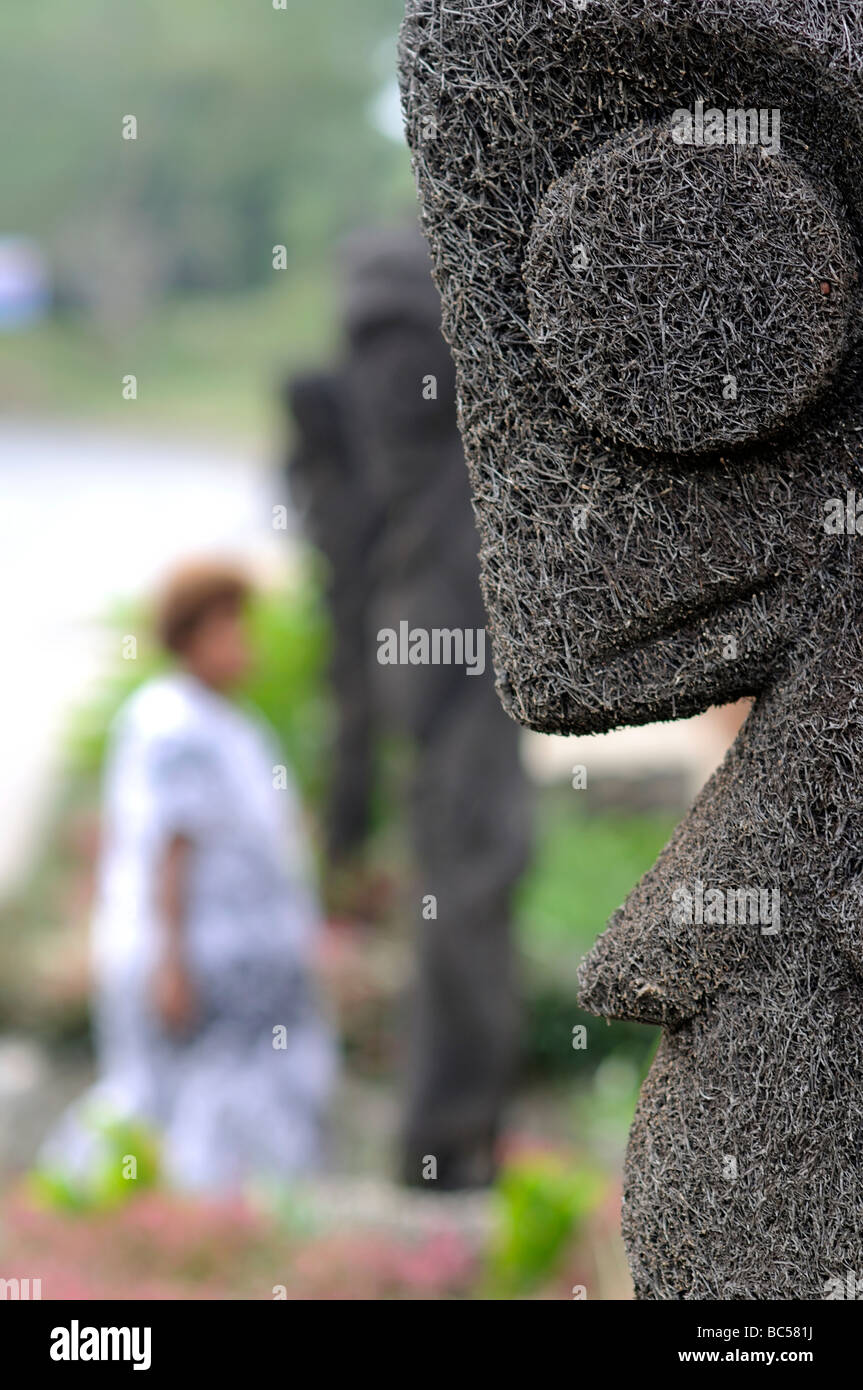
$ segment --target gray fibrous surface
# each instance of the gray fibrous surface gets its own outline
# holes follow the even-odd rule
[[[468,675],[465,665],[378,665],[376,634],[381,629],[484,629],[485,617],[478,582],[477,540],[456,417],[454,369],[440,329],[441,308],[424,240],[413,225],[356,233],[344,249],[342,310],[346,346],[337,370],[327,378],[329,404],[314,413],[316,446],[301,472],[317,501],[308,511],[312,538],[329,555],[335,593],[349,622],[342,644],[355,663],[353,676],[375,728],[399,733],[410,751],[412,767],[406,806],[414,849],[417,959],[400,1168],[405,1182],[426,1186],[427,1156],[436,1159],[436,1178],[428,1190],[485,1186],[495,1174],[498,1132],[515,1069],[518,1036],[517,982],[512,937],[513,892],[528,859],[529,809],[516,728],[499,707],[490,662],[482,674]],[[301,382],[293,394],[301,403],[322,393]],[[435,917],[422,916],[422,900],[432,894],[438,903]],[[343,698],[351,705],[351,671],[344,662]],[[322,451],[351,460],[350,467],[320,458]],[[354,479],[351,494],[340,493],[340,476]],[[340,753],[349,762],[353,751],[345,738]]]
[[[863,731],[863,645],[857,628],[863,577],[855,516],[863,484],[863,389],[859,263],[863,182],[863,11],[842,0],[409,0],[401,44],[401,82],[423,213],[458,375],[460,416],[481,540],[481,568],[502,701],[516,718],[538,730],[585,733],[691,714],[749,693],[758,700],[728,758],[582,965],[582,1002],[592,1013],[662,1024],[665,1035],[639,1100],[627,1158],[623,1227],[639,1298],[825,1298],[863,1268],[863,928],[863,821],[857,760]],[[702,103],[711,110],[780,113],[781,148],[677,143],[674,114]],[[825,527],[825,512],[848,518],[841,527]],[[701,906],[682,918],[681,893]],[[776,922],[750,907],[772,903]],[[724,903],[749,902],[741,918]]]
[[[766,157],[757,146],[680,147],[669,129],[640,129],[607,142],[549,189],[534,224],[525,265],[532,342],[577,413],[603,437],[655,451],[710,453],[727,446],[755,440],[788,424],[833,376],[846,351],[857,276],[854,249],[833,196],[815,190],[796,162],[780,154]]]

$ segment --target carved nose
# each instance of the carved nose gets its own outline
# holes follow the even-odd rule
[[[847,352],[857,281],[856,252],[835,191],[810,179],[785,153],[768,154],[758,146],[676,144],[668,128],[630,131],[595,150],[548,190],[533,227],[525,268],[532,342],[576,411],[594,431],[612,440],[655,451],[703,454],[769,437],[788,423],[823,390]]]

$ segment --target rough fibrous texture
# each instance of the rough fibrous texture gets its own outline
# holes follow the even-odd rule
[[[626,1169],[624,1231],[640,1298],[825,1298],[833,1280],[861,1270],[863,1076],[863,822],[857,756],[863,731],[863,646],[857,630],[863,571],[851,497],[849,526],[836,535],[824,529],[827,502],[863,490],[863,384],[858,282],[863,176],[863,12],[847,0],[409,0],[400,56],[403,93],[423,212],[458,376],[460,415],[481,541],[482,576],[503,703],[520,721],[540,730],[584,733],[683,715],[750,693],[759,698],[736,744],[656,863],[614,918],[582,968],[583,1004],[594,1013],[662,1024],[666,1033],[638,1104]],[[781,151],[676,145],[668,136],[674,113],[703,99],[708,108],[780,110]],[[750,922],[675,920],[675,893],[701,885],[718,893],[758,889],[782,895],[777,932]],[[703,249],[701,296],[695,245]]]
[[[486,1185],[494,1176],[498,1133],[513,1074],[517,1045],[517,989],[512,937],[512,896],[528,854],[529,816],[516,727],[501,711],[490,664],[483,674],[468,675],[464,666],[379,666],[375,635],[381,628],[482,628],[486,622],[477,578],[476,537],[456,413],[453,364],[440,330],[440,300],[431,278],[427,248],[417,229],[409,226],[356,234],[345,248],[343,282],[344,357],[331,379],[326,409],[302,409],[325,398],[321,384],[302,382],[293,392],[305,443],[294,461],[309,498],[310,534],[330,559],[338,660],[335,670],[345,706],[350,707],[352,669],[361,717],[370,698],[370,723],[402,737],[414,758],[408,810],[418,873],[414,889],[418,958],[400,1165],[403,1180],[433,1190]],[[349,764],[356,724],[345,709],[340,755]],[[437,897],[437,917],[420,915],[424,895]],[[427,1155],[437,1159],[436,1182],[425,1182]],[[349,793],[356,784],[342,768],[342,787]],[[423,388],[434,377],[436,393]]]
[[[604,438],[657,451],[706,454],[778,431],[818,394],[843,360],[856,284],[856,258],[834,197],[816,191],[793,160],[745,146],[679,147],[669,129],[637,130],[605,144],[550,188],[536,219],[525,264],[532,342],[577,413]]]

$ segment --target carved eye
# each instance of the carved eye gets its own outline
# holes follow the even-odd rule
[[[770,437],[815,399],[841,363],[848,347],[857,276],[856,252],[835,192],[822,183],[816,186],[791,158],[748,145],[687,146],[676,142],[670,128],[648,126],[617,136],[583,159],[546,193],[534,225],[524,270],[533,344],[582,419],[602,436],[653,451],[704,454]]]

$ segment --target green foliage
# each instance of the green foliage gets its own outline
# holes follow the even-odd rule
[[[134,369],[140,388],[133,412],[137,427],[177,428],[220,438],[227,432],[271,446],[274,390],[279,377],[324,358],[332,345],[331,285],[334,247],[354,227],[413,216],[415,195],[406,147],[379,130],[371,113],[381,92],[395,78],[395,40],[404,0],[288,0],[282,12],[268,0],[151,0],[145,5],[117,4],[115,0],[7,0],[0,8],[0,126],[16,133],[4,150],[0,233],[33,237],[45,253],[55,290],[55,315],[23,331],[0,335],[0,408],[130,422],[119,384],[123,372]],[[138,139],[124,141],[120,125],[127,114],[138,120]],[[286,246],[287,269],[273,270],[273,246]]]
[[[608,1154],[620,1151],[631,1124],[641,1087],[661,1036],[659,1029],[641,1027],[641,1031],[647,1043],[638,1058],[634,1058],[632,1049],[620,1046],[603,1057],[592,1076],[590,1086],[582,1091],[577,1102],[578,1116],[577,1127],[579,1135],[594,1151]]]
[[[87,295],[105,294],[109,282],[122,297],[137,277],[145,288],[239,288],[271,279],[271,246],[282,243],[300,261],[360,221],[387,217],[411,204],[407,153],[377,130],[367,115],[376,93],[394,68],[394,42],[403,0],[327,0],[326,5],[289,0],[284,11],[274,10],[271,0],[151,0],[142,5],[118,5],[111,0],[6,1],[0,26],[0,119],[17,134],[4,159],[5,206],[16,209],[16,230],[48,241],[68,292],[88,281]],[[138,140],[121,139],[121,120],[128,113],[138,118]]]
[[[523,927],[523,944],[532,956],[558,955],[562,948],[580,955],[589,949],[609,918],[652,864],[673,830],[678,818],[663,812],[624,815],[605,812],[580,812],[572,809],[572,800],[550,793],[540,812],[535,859],[520,888],[519,914]]]
[[[550,792],[542,801],[538,820],[534,861],[520,888],[518,914],[520,940],[527,976],[524,1065],[533,1075],[569,1075],[593,1070],[607,1055],[620,1051],[642,1070],[656,1042],[656,1030],[638,1024],[606,1021],[587,1015],[577,1007],[577,967],[612,915],[650,866],[674,829],[675,818],[665,813],[619,815],[606,812],[588,813],[573,811],[570,800]],[[577,1025],[586,1029],[586,1047],[574,1050],[571,1031]]]
[[[639,1070],[644,1067],[655,1046],[658,1030],[642,1024],[616,1020],[612,1022],[584,1013],[577,1005],[576,961],[563,960],[556,975],[552,961],[538,967],[529,965],[524,1007],[525,1021],[522,1063],[525,1072],[530,1078],[573,1077],[594,1070],[607,1057],[623,1051]],[[584,1046],[573,1047],[573,1031],[574,1027],[585,1028]]]
[[[320,593],[312,581],[308,579],[296,589],[260,600],[251,611],[252,637],[256,653],[256,669],[245,691],[252,704],[262,712],[276,731],[305,801],[317,807],[321,804],[326,786],[329,762],[327,744],[330,708],[326,669],[329,644],[328,622]]]
[[[37,1168],[28,1177],[28,1187],[31,1197],[41,1207],[69,1213],[87,1213],[111,1210],[123,1205],[141,1192],[156,1187],[159,1181],[159,1152],[157,1140],[148,1127],[139,1122],[119,1119],[94,1109],[82,1119],[94,1137],[94,1156],[90,1170],[79,1178],[71,1177],[61,1170],[48,1165]],[[132,1176],[130,1160],[134,1160],[135,1170]]]
[[[140,430],[188,432],[205,439],[249,441],[247,447],[272,450],[274,440],[284,438],[285,428],[278,392],[285,377],[325,358],[334,347],[332,265],[297,267],[275,277],[270,284],[240,293],[177,296],[151,305],[147,317],[137,324],[134,333],[115,340],[83,313],[66,312],[13,334],[0,334],[0,408],[91,418],[129,428],[129,403],[123,400],[116,367],[118,355],[133,355],[139,387],[133,418]]]
[[[487,1276],[490,1296],[502,1298],[518,1297],[554,1275],[568,1249],[581,1233],[586,1218],[594,1211],[607,1190],[607,1178],[591,1168],[570,1165],[565,1158],[552,1153],[543,1153],[511,1163],[504,1168],[495,1188],[498,1229],[489,1253]]]

